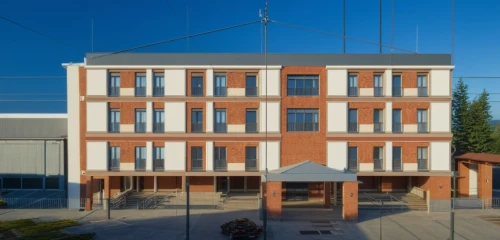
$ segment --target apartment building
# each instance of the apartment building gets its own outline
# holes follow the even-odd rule
[[[67,70],[68,89],[69,197],[92,197],[93,184],[100,181],[105,197],[112,197],[128,188],[138,191],[159,191],[184,190],[187,176],[193,192],[261,192],[272,215],[279,217],[284,202],[323,199],[326,207],[341,199],[346,219],[357,219],[357,192],[415,191],[425,191],[429,205],[445,205],[450,199],[451,85],[451,57],[445,54],[269,54],[266,68],[263,54],[167,54],[123,53],[114,55],[88,54],[83,64],[62,64]]]

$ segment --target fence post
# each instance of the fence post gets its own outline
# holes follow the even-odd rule
[[[108,198],[106,199],[107,205],[107,217],[108,221],[110,219],[111,209],[110,198]]]
[[[380,233],[379,239],[382,240],[382,225],[383,209],[383,202],[384,201],[380,200],[380,222],[379,220],[380,225],[380,229],[379,233]]]
[[[456,214],[452,211],[451,213],[450,211],[450,240],[454,240],[454,214]]]

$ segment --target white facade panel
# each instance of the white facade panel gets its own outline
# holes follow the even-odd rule
[[[431,70],[430,73],[430,96],[451,96],[450,88],[451,80],[450,76],[451,72],[450,70]]]
[[[372,163],[359,163],[359,171],[362,172],[373,172],[374,170],[374,164]]]
[[[280,142],[274,141],[268,141],[267,146],[268,144],[267,159],[267,166],[269,171],[277,169],[281,168],[280,167]],[[259,146],[260,156],[260,162],[259,166],[261,171],[265,171],[266,169],[266,142],[260,142]]]
[[[213,171],[214,169],[214,164],[213,155],[214,145],[213,141],[207,141],[205,151],[206,155],[205,160],[206,158],[206,171]]]
[[[68,185],[68,197],[78,199],[80,198],[80,127],[80,110],[79,106],[80,102],[79,83],[79,65],[71,65],[67,67],[67,110],[68,112],[67,117],[68,125],[67,129],[68,133],[68,144],[67,148],[68,152],[68,179],[67,177]],[[78,204],[70,204],[69,208],[79,208],[81,204],[77,203]]]
[[[268,132],[280,132],[280,119],[281,114],[280,103],[278,102],[269,102],[268,101],[267,106],[270,110],[266,111],[266,103],[261,101],[259,109],[260,113],[259,112],[260,119],[259,123],[260,127],[259,128],[261,133],[267,132],[266,131],[266,113],[270,114],[267,116],[268,124],[267,122]]]
[[[212,69],[207,69],[206,72],[206,96],[213,96],[214,84],[214,70]],[[227,85],[227,81],[226,79],[226,83]]]
[[[340,69],[336,70],[327,70],[327,95],[330,96],[347,96],[347,90],[348,74],[347,69]]]
[[[135,96],[135,89],[133,88],[120,88],[120,96]]]
[[[359,88],[359,96],[365,97],[374,96],[374,88]]]
[[[403,96],[408,97],[414,97],[418,96],[418,88],[403,88]]]
[[[403,163],[403,169],[406,173],[407,171],[410,172],[414,172],[418,170],[418,166],[417,163]]]
[[[384,88],[385,96],[392,96],[392,70],[390,69],[386,70],[385,70],[383,78],[384,80],[383,86]]]
[[[451,149],[450,142],[431,142],[430,145],[430,170],[435,171],[450,171],[450,155]]]
[[[108,87],[107,81],[108,83],[107,78],[108,74],[106,69],[87,69],[87,95],[107,95],[107,85]]]
[[[417,133],[418,131],[418,125],[416,124],[403,124],[403,129],[402,129],[404,133]]]
[[[104,142],[87,142],[87,170],[103,171],[107,171],[108,167],[108,152],[108,143],[103,141]]]
[[[166,102],[165,105],[165,132],[185,132],[186,128],[186,103],[184,102]]]
[[[123,133],[131,133],[135,132],[135,125],[133,124],[120,124],[120,132]]]
[[[245,93],[245,88],[228,88],[227,91],[227,95],[231,97],[232,96],[236,96],[240,97],[245,96],[246,92]]]
[[[430,107],[430,131],[433,132],[450,132],[451,130],[451,125],[450,127],[451,121],[451,112],[450,103],[448,102],[431,102]]]
[[[343,170],[347,168],[347,153],[348,145],[346,141],[341,141],[343,142],[327,142],[327,166],[331,168],[343,171]]]
[[[214,111],[213,102],[206,102],[206,128],[205,128],[207,133],[213,132],[213,128],[214,124],[213,125],[214,115]],[[190,112],[189,114],[191,114]]]
[[[153,103],[151,102],[147,102],[146,105],[146,131],[147,133],[151,133],[152,132],[153,118]]]
[[[184,69],[168,69],[170,70],[165,70],[165,76],[164,74],[165,84],[165,96],[186,96],[186,70]]]
[[[186,142],[184,141],[178,141],[174,142],[166,142],[165,145],[165,170],[168,171],[186,171]]]
[[[385,157],[384,155],[385,162],[384,166],[386,171],[392,171],[392,157],[393,159],[392,153],[393,149],[392,142],[386,142],[385,145],[385,149],[384,147],[385,153]]]
[[[267,95],[270,96],[280,96],[281,83],[280,78],[280,69],[268,69],[267,76],[269,80],[267,83]],[[259,75],[260,82],[259,87],[261,96],[265,96],[266,94],[266,77],[265,70],[260,70]]]
[[[374,131],[374,125],[372,124],[359,124],[359,132],[362,133],[373,133]]]
[[[227,132],[230,133],[245,133],[246,127],[246,125],[244,124],[228,124],[227,127]]]
[[[348,107],[347,102],[328,102],[327,105],[327,131],[330,132],[347,132],[347,109]]]
[[[146,170],[148,171],[152,171],[153,169],[153,142],[149,141],[147,141],[146,144]]]
[[[385,113],[385,118],[384,120],[385,124],[385,132],[387,133],[391,133],[392,131],[392,102],[386,102],[384,113]]]
[[[228,163],[227,166],[228,171],[245,171],[245,163]]]
[[[153,95],[152,90],[153,92],[153,74],[152,69],[147,69],[146,72],[146,96],[151,96]]]
[[[106,132],[107,130],[108,117],[107,110],[107,103],[105,102],[87,102],[87,131],[90,132]]]

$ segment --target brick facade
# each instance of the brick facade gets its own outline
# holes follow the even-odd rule
[[[357,147],[358,155],[357,153],[359,163],[373,163],[374,161],[374,157],[373,155],[375,146],[376,147],[383,147],[385,146],[385,142],[349,142],[348,145],[350,147]]]
[[[191,133],[192,131],[191,126],[192,128],[192,113],[193,109],[198,109],[202,111],[202,113],[203,123],[206,123],[207,119],[206,118],[206,103],[204,102],[187,102],[186,105],[186,131],[187,133]],[[206,132],[206,124],[201,124],[203,125],[203,132]]]
[[[345,182],[342,184],[343,188],[342,193],[343,201],[342,216],[344,220],[351,221],[357,221],[358,219],[358,183],[356,182]]]
[[[402,119],[401,123],[406,124],[417,124],[417,110],[420,109],[429,109],[430,107],[430,103],[428,102],[393,102],[393,109],[401,109],[402,111]],[[428,112],[428,116],[429,114],[431,112]]]
[[[349,105],[349,109],[357,109],[358,111],[358,124],[373,124],[374,122],[374,110],[377,109],[385,109],[385,103],[383,102],[350,102]]]
[[[406,71],[401,73],[401,78],[402,84],[401,82],[403,88],[417,88],[417,72],[413,71]]]
[[[214,108],[222,109],[226,109],[226,118],[227,124],[245,124],[246,122],[246,111],[247,109],[251,109],[258,110],[260,103],[258,102],[215,102],[214,104]]]
[[[110,102],[109,104],[109,108],[112,109],[120,109],[120,123],[123,124],[134,124],[135,122],[135,113],[136,109],[146,109],[146,102]]]
[[[192,96],[192,91],[191,93],[192,87],[191,89],[192,83],[192,76],[194,75],[198,76],[198,75],[203,77],[203,96],[206,96],[206,70],[200,69],[194,69],[192,70],[187,70],[186,73],[186,96]]]
[[[146,142],[142,141],[133,142],[125,141],[110,141],[109,144],[110,147],[120,147],[120,162],[123,163],[135,163],[135,153],[136,147],[146,147]]]
[[[266,206],[268,213],[268,218],[273,219],[279,219],[281,218],[282,210],[282,182],[267,182],[265,187],[266,197]]]
[[[193,142],[189,141],[188,143],[187,141],[187,155],[186,153],[187,158],[186,168],[187,171],[191,171],[191,166],[192,164],[191,159],[192,161],[191,154],[191,148],[194,147],[202,147],[202,151],[203,171],[207,170],[206,169],[206,142]]]
[[[393,142],[393,147],[401,147],[402,149],[402,162],[405,163],[417,163],[417,151],[418,147],[427,147],[429,146],[429,142]],[[428,155],[430,155],[430,153],[428,150]]]
[[[226,157],[227,163],[245,163],[246,159],[246,147],[249,146],[257,147],[258,149],[259,143],[260,142],[214,142],[214,147],[226,147]]]

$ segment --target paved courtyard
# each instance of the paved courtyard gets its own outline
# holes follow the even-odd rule
[[[13,211],[1,209],[0,214],[0,221],[27,218],[34,218],[39,221],[43,221],[59,219],[75,219],[81,222],[81,226],[71,228],[66,230],[72,233],[96,232],[99,239],[184,239],[185,229],[185,211],[159,210],[122,210],[112,211],[112,220],[106,220],[106,212],[102,210],[91,212],[83,212],[71,210],[17,210]],[[269,239],[275,240],[282,239],[292,240],[297,239],[380,239],[380,212],[371,210],[360,211],[360,218],[358,222],[331,221],[320,220],[316,221],[299,221],[269,222]],[[389,212],[383,212],[382,223],[382,239],[449,239],[449,213],[434,213],[429,215],[425,212]],[[500,221],[500,210],[470,210],[466,211],[458,211],[455,216],[455,239],[500,239],[500,226],[496,225],[494,221]],[[190,239],[226,239],[227,237],[220,234],[219,226],[225,221],[240,217],[248,217],[262,224],[258,219],[258,212],[254,210],[229,211],[225,210],[196,210],[191,212],[190,223]],[[489,216],[490,221],[480,218],[480,216]],[[301,235],[300,231],[310,234],[315,235]]]

